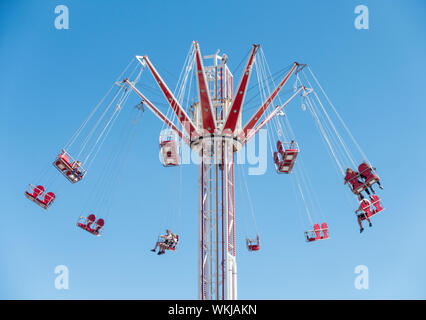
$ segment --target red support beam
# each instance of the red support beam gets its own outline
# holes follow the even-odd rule
[[[143,65],[147,65],[170,106],[172,108],[178,119],[191,139],[198,135],[197,131],[194,125],[185,111],[174,96],[153,65],[146,55],[142,57],[137,56],[138,61]]]
[[[196,73],[198,85],[199,93],[199,98],[203,125],[203,129],[209,133],[214,133],[216,127],[215,118],[213,113],[211,100],[209,92],[208,84],[206,78],[204,70],[203,62],[198,42],[194,41],[195,52],[196,64]]]
[[[252,65],[253,65],[256,53],[259,47],[259,45],[254,44],[252,49],[241,79],[233,101],[226,121],[223,129],[221,134],[232,134],[235,130],[239,115],[240,115],[250,77],[252,70]]]
[[[175,131],[182,140],[189,145],[189,139],[185,136],[181,130],[180,130],[157,108],[127,79],[126,80],[125,78],[124,83],[128,84],[131,88],[142,100],[153,113],[163,122],[168,126]]]
[[[251,131],[255,126],[258,121],[262,116],[273,100],[288,80],[289,78],[296,69],[299,64],[296,61],[293,66],[283,79],[274,90],[262,105],[251,118],[244,127],[242,133],[241,132],[242,137],[239,138],[244,139],[247,137],[249,131]]]
[[[301,87],[281,106],[277,106],[270,114],[253,129],[248,132],[248,134],[243,142],[244,144],[248,142],[252,137],[256,135],[259,130],[261,129],[268,123],[286,106],[299,94],[302,89],[304,89],[305,88]]]

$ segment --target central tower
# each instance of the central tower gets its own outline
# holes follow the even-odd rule
[[[198,130],[204,133],[191,141],[191,147],[196,150],[199,156],[199,212],[198,277],[198,298],[204,300],[237,299],[237,277],[235,231],[234,153],[241,148],[241,142],[229,135],[223,134],[218,130],[210,133],[208,129],[203,126],[202,105],[204,89],[200,88],[199,102],[193,106],[192,119]],[[229,112],[233,96],[233,77],[226,63],[227,59],[226,55],[219,56],[219,51],[212,55],[204,57],[205,61],[211,61],[210,65],[203,66],[197,70],[203,70],[215,122],[217,128],[223,128]],[[241,114],[239,114],[235,131],[241,132]],[[199,83],[203,80],[202,75],[198,75]]]

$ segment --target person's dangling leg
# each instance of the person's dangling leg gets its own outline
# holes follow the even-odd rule
[[[156,242],[156,244],[154,248],[155,249],[151,249],[152,252],[156,252],[156,250],[159,244],[159,242]]]
[[[158,254],[159,255],[164,254],[165,252],[164,243],[159,243],[160,248]]]
[[[362,221],[360,216],[358,216],[357,219],[358,219],[358,223],[360,228],[360,233],[362,233],[364,229],[363,229],[362,225]]]
[[[369,195],[367,196],[371,196],[370,192],[367,187],[364,191]]]

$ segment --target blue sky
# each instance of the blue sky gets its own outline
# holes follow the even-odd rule
[[[243,224],[237,230],[239,285],[239,299],[426,299],[426,288],[424,243],[425,209],[424,139],[426,64],[426,4],[422,1],[313,1],[296,2],[288,1],[216,1],[214,6],[196,1],[15,1],[0,3],[0,84],[2,167],[0,242],[0,299],[193,299],[197,297],[197,167],[182,166],[183,184],[182,202],[176,205],[176,183],[180,169],[165,169],[158,163],[158,135],[162,124],[146,112],[106,221],[105,235],[98,239],[78,229],[75,224],[96,185],[95,177],[101,175],[99,167],[81,183],[71,185],[51,169],[51,161],[134,55],[148,53],[155,64],[178,75],[192,40],[198,40],[205,54],[221,49],[228,54],[230,66],[235,68],[253,43],[261,44],[272,70],[278,70],[296,60],[311,66],[357,139],[381,175],[385,190],[380,192],[387,210],[373,221],[374,226],[360,235],[353,213],[352,197],[335,172],[331,160],[320,162],[314,139],[319,139],[312,121],[296,107],[288,112],[296,134],[301,140],[304,157],[332,234],[331,241],[305,244],[289,177],[276,176],[269,158],[267,174],[247,177],[262,242],[262,250],[256,254],[245,251]],[[46,168],[54,173],[61,196],[46,213],[22,196],[25,189]],[[182,241],[177,252],[158,257],[149,251],[159,233],[180,205],[183,214],[178,223]],[[370,15],[370,30],[354,29],[354,8],[360,4],[368,5]],[[56,30],[54,8],[61,4],[69,6],[70,30]],[[70,290],[56,290],[54,268],[66,264],[70,273]],[[366,265],[369,269],[369,290],[357,290],[354,286],[356,265]],[[237,203],[237,218],[244,215]]]

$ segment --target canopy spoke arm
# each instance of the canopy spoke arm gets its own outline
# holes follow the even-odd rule
[[[201,112],[203,125],[203,129],[210,133],[214,133],[216,127],[215,118],[213,113],[211,100],[210,96],[202,59],[201,52],[199,47],[198,42],[194,41],[196,64],[196,74],[198,85],[199,95],[199,99],[201,107]]]
[[[241,112],[244,99],[252,70],[252,66],[254,62],[255,56],[259,47],[259,45],[254,44],[250,54],[249,58],[245,67],[243,75],[241,79],[233,101],[225,124],[223,128],[222,133],[232,134],[235,130],[238,119]]]
[[[294,99],[304,88],[300,87],[282,106],[278,106],[264,119],[253,129],[248,132],[248,134],[243,143],[245,144],[247,142],[254,136],[257,134],[260,129],[261,129],[271,121],[274,117],[278,115],[278,113]]]
[[[131,88],[142,100],[153,113],[164,123],[177,133],[180,138],[186,143],[189,145],[189,139],[185,136],[181,130],[180,130],[153,104],[127,79],[126,78],[123,82],[128,84]]]
[[[262,116],[273,100],[277,95],[282,88],[299,65],[296,61],[290,70],[285,76],[283,79],[274,90],[262,105],[251,118],[244,127],[242,132],[241,133],[242,137],[240,138],[245,139],[246,136],[247,137],[249,131],[251,131],[255,126],[258,121]]]
[[[182,125],[189,136],[191,138],[198,135],[196,128],[191,120],[168,87],[159,74],[147,56],[136,56],[137,59],[143,66],[147,65],[170,106],[176,115],[179,121]]]

